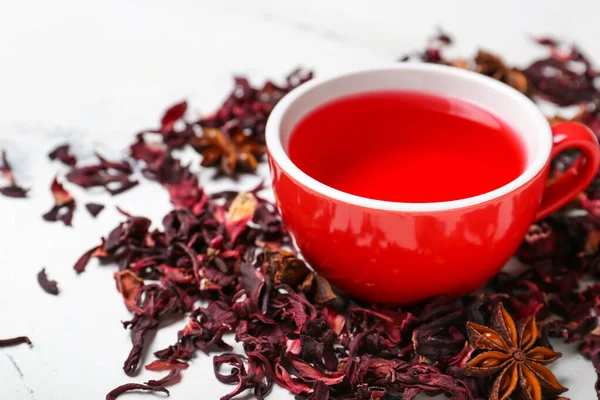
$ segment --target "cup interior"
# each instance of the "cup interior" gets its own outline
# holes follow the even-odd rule
[[[511,87],[495,80],[472,72],[446,66],[416,63],[407,63],[342,75],[329,79],[309,81],[293,91],[280,101],[273,111],[267,125],[266,140],[270,155],[285,171],[310,188],[345,201],[355,202],[359,201],[362,205],[378,208],[402,207],[412,209],[428,204],[445,209],[466,206],[465,200],[479,202],[489,200],[515,189],[533,178],[544,166],[549,159],[552,143],[552,135],[549,125],[544,117],[531,100]],[[384,90],[413,91],[457,98],[475,104],[500,118],[511,126],[519,136],[525,152],[526,164],[524,171],[518,178],[506,185],[493,191],[467,199],[436,203],[397,203],[368,199],[345,193],[321,184],[302,172],[292,163],[287,154],[290,135],[301,119],[314,109],[337,98],[360,93]]]

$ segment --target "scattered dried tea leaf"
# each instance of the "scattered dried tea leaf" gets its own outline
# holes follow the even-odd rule
[[[202,127],[224,129],[228,132],[233,131],[240,131],[246,133],[258,144],[264,144],[264,136],[267,119],[276,104],[288,93],[295,88],[313,78],[313,73],[299,68],[292,71],[285,79],[285,85],[278,85],[268,80],[261,88],[253,87],[246,77],[234,77],[234,88],[219,109],[212,114],[200,120],[199,123]]]
[[[7,197],[16,198],[23,198],[27,197],[27,196],[29,189],[25,189],[21,187],[15,185],[12,185],[8,186],[0,187],[0,193]]]
[[[229,217],[229,222],[236,222],[243,219],[250,220],[252,219],[256,210],[258,206],[258,201],[252,193],[242,192],[237,195],[232,201],[228,211]]]
[[[187,101],[183,101],[174,105],[167,110],[163,116],[161,120],[161,132],[167,132],[173,130],[174,125],[178,120],[182,119],[186,112],[188,107]]]
[[[142,280],[134,273],[130,270],[123,270],[125,271],[118,272],[113,275],[116,282],[117,289],[122,295],[127,309],[132,312],[137,312],[141,311],[136,307],[136,299],[141,288],[144,284],[143,278]]]
[[[12,172],[12,168],[7,158],[7,154],[5,150],[2,150],[1,155],[0,162],[1,160],[0,169],[0,173],[2,173],[3,179],[7,181],[12,184],[13,182],[14,184],[14,177]]]
[[[106,400],[113,400],[117,399],[120,395],[130,391],[135,391],[142,390],[140,391],[158,392],[166,393],[169,397],[169,392],[166,388],[158,386],[154,386],[142,384],[133,383],[129,383],[120,386],[114,389],[106,395]]]
[[[73,215],[76,205],[75,201],[71,195],[55,177],[51,185],[51,190],[55,204],[48,212],[43,215],[43,219],[50,222],[62,221],[67,226],[72,226],[72,221]]]
[[[131,178],[133,171],[132,166],[126,160],[115,162],[109,161],[97,153],[96,156],[99,160],[98,164],[72,168],[66,176],[69,181],[84,188],[98,187],[103,186],[107,191],[113,195],[119,194],[137,185],[139,182]]]
[[[58,295],[59,291],[57,283],[55,280],[49,280],[46,273],[45,268],[43,268],[38,274],[37,276],[38,282],[42,288],[45,292],[54,295]]]
[[[151,363],[145,366],[145,369],[152,371],[162,371],[171,370],[175,368],[186,369],[189,367],[189,364],[187,363],[175,361],[166,361],[156,360]]]
[[[74,166],[77,162],[77,158],[69,152],[70,148],[70,144],[64,144],[58,146],[49,153],[48,156],[50,160],[59,160],[64,164],[70,166]]]
[[[89,213],[95,218],[105,207],[104,205],[95,203],[87,203],[85,206]]]
[[[23,198],[27,197],[29,189],[25,189],[18,185],[15,180],[10,163],[8,161],[6,151],[2,149],[0,160],[0,173],[5,181],[7,181],[8,185],[0,187],[0,193],[6,197],[19,198]]]
[[[26,336],[21,336],[19,337],[12,338],[6,339],[0,339],[0,348],[5,347],[7,347],[22,344],[27,344],[31,346],[32,344],[31,340]]]
[[[102,246],[98,247],[95,247],[85,252],[78,260],[75,264],[74,267],[75,271],[79,273],[83,272],[88,263],[91,258],[97,251],[102,250]]]
[[[252,193],[243,193],[238,194],[232,201],[228,211],[227,221],[225,225],[225,228],[231,240],[234,244],[239,235],[246,229],[247,223],[253,219],[258,205],[258,201]]]
[[[172,385],[178,383],[181,379],[181,374],[182,368],[178,367],[174,367],[167,375],[162,378],[158,380],[149,380],[146,384],[150,386],[157,386],[162,387]]]

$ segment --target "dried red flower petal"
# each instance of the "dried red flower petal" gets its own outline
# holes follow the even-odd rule
[[[260,89],[253,87],[245,77],[235,77],[233,90],[218,110],[211,115],[200,120],[199,124],[204,127],[217,128],[223,128],[227,131],[232,130],[248,131],[252,137],[256,138],[256,143],[264,143],[264,133],[267,119],[275,105],[283,96],[296,87],[312,78],[314,73],[298,68],[286,76],[286,84],[281,87],[268,80]]]
[[[179,382],[181,378],[181,372],[182,368],[178,367],[174,367],[167,375],[162,378],[158,380],[149,380],[146,384],[150,386],[157,386],[162,387],[175,384]]]
[[[25,189],[19,186],[13,185],[9,185],[11,186],[0,187],[0,193],[7,197],[18,198],[23,198],[27,197],[27,192],[28,194],[29,189]]]
[[[518,252],[519,257],[526,262],[531,262],[549,257],[555,251],[554,247],[556,240],[556,238],[551,227],[546,223],[542,222],[540,223],[531,225]]]
[[[12,172],[12,167],[8,161],[6,151],[2,150],[0,160],[0,174],[2,174],[3,178],[8,182],[7,186],[0,187],[0,194],[1,194],[7,197],[16,198],[23,198],[27,197],[28,189],[23,188],[16,183],[14,176]]]
[[[188,363],[176,361],[168,361],[156,360],[151,363],[145,366],[145,369],[152,371],[162,371],[171,370],[175,368],[183,369],[187,369],[190,365]]]
[[[79,273],[83,272],[85,269],[94,252],[98,251],[98,247],[94,247],[83,254],[78,260],[75,264],[74,267],[75,271]]]
[[[51,185],[51,191],[54,198],[55,204],[48,212],[43,215],[43,219],[50,222],[62,221],[67,226],[71,226],[73,215],[76,205],[75,201],[69,192],[65,190],[63,185],[59,183],[56,177],[55,177]]]
[[[70,145],[68,144],[64,144],[58,146],[49,153],[48,156],[51,160],[60,160],[64,164],[70,166],[74,166],[77,162],[77,158],[73,155],[69,153]]]
[[[174,105],[167,110],[163,116],[161,120],[161,132],[165,133],[173,130],[173,126],[178,120],[182,119],[185,114],[187,110],[188,105],[186,101],[182,102]]]
[[[14,177],[12,173],[12,168],[7,158],[7,154],[5,150],[2,150],[1,155],[0,162],[1,160],[0,168],[0,172],[5,180],[12,184],[13,182],[14,184]]]
[[[228,384],[237,384],[236,388],[230,393],[221,397],[221,400],[228,400],[233,398],[247,389],[254,389],[254,394],[257,399],[263,399],[270,391],[273,384],[273,379],[266,372],[263,365],[263,361],[259,358],[253,357],[248,360],[248,368],[246,368],[244,358],[236,354],[230,353],[225,354],[213,357],[213,366],[215,375],[220,382]],[[220,373],[222,365],[231,365],[231,374],[225,375]]]
[[[0,348],[5,347],[7,347],[22,344],[27,344],[31,346],[32,344],[31,340],[26,336],[21,336],[19,337],[12,338],[6,339],[0,339]]]
[[[554,38],[543,36],[539,37],[533,37],[534,41],[541,45],[547,46],[551,48],[553,48],[558,47],[559,43],[555,38]]]
[[[103,186],[107,191],[113,195],[119,194],[137,185],[139,182],[130,178],[133,170],[130,164],[126,161],[110,162],[100,155],[96,153],[96,157],[100,160],[98,164],[79,167],[74,167],[66,176],[69,181],[84,188]]]
[[[553,51],[550,57],[536,61],[523,71],[536,89],[536,94],[560,106],[566,106],[593,101],[599,94],[594,82],[598,74],[587,57],[581,53],[577,47],[573,46],[567,52]],[[547,40],[542,44],[547,45]]]
[[[87,203],[85,206],[89,213],[95,218],[105,207],[104,205],[95,203]]]
[[[38,274],[37,278],[40,285],[45,292],[54,295],[58,295],[59,291],[57,283],[55,280],[49,280],[45,271],[44,267]]]
[[[136,307],[136,300],[139,294],[140,289],[144,286],[144,281],[141,279],[134,273],[130,270],[123,270],[125,271],[118,272],[113,275],[116,282],[117,289],[122,295],[126,306],[129,311],[136,312],[142,311]]]
[[[109,392],[106,396],[106,400],[113,400],[117,399],[120,395],[130,391],[137,391],[139,390],[153,392],[159,392],[166,393],[169,397],[169,392],[166,388],[158,386],[154,386],[142,384],[133,383],[129,383],[120,386],[116,388]]]

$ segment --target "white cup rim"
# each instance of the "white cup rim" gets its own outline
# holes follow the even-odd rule
[[[273,110],[267,122],[265,137],[269,156],[292,178],[305,187],[332,199],[366,208],[390,211],[423,212],[454,210],[473,206],[499,198],[527,184],[544,168],[550,157],[552,146],[552,133],[549,123],[535,104],[523,94],[508,85],[483,75],[458,68],[443,65],[420,63],[397,63],[392,65],[375,67],[311,80],[294,89],[280,100]],[[505,185],[492,191],[476,196],[451,201],[420,203],[395,202],[372,199],[355,195],[335,189],[316,180],[304,172],[293,163],[284,148],[280,133],[282,121],[291,105],[308,92],[335,79],[350,78],[355,75],[390,71],[427,71],[441,74],[450,79],[455,78],[467,79],[507,96],[526,112],[537,129],[526,133],[539,136],[539,147],[535,149],[534,157],[527,167],[517,178]]]

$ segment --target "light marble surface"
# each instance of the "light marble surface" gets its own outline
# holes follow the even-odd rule
[[[578,42],[600,62],[599,1],[440,1],[276,0],[230,1],[190,0],[18,1],[0,0],[0,148],[7,148],[18,178],[32,190],[30,200],[0,199],[0,337],[29,334],[36,346],[22,346],[0,350],[0,399],[19,400],[103,399],[109,389],[131,380],[120,369],[129,348],[129,336],[118,321],[130,318],[113,286],[112,268],[91,264],[86,273],[78,277],[71,269],[75,260],[120,220],[114,204],[150,217],[157,223],[170,208],[166,192],[149,183],[114,198],[68,186],[80,204],[93,198],[109,206],[95,221],[81,208],[74,217],[74,229],[43,222],[40,215],[52,206],[49,183],[60,166],[48,163],[45,154],[55,145],[68,139],[78,153],[90,155],[95,148],[112,157],[120,154],[138,129],[155,125],[165,106],[186,97],[197,112],[209,112],[229,90],[233,73],[245,73],[258,82],[267,77],[280,77],[299,64],[315,69],[321,75],[393,61],[407,51],[420,49],[437,24],[455,34],[458,44],[452,52],[470,55],[481,43],[520,64],[541,52],[528,42],[527,34],[553,33]],[[215,381],[210,357],[199,355],[185,373],[182,383],[172,388],[172,399],[215,399],[232,389]],[[574,400],[594,399],[594,368],[568,347],[560,347],[566,354],[553,368],[561,381],[572,389],[566,394]],[[60,283],[61,295],[54,298],[40,291],[35,276],[43,266]],[[174,342],[180,323],[161,330],[153,340],[152,351]],[[144,371],[132,381],[141,382],[158,376]],[[206,172],[200,176],[210,190],[216,188]],[[279,389],[270,398],[292,398]],[[236,185],[249,187],[255,182],[244,180]],[[235,183],[223,180],[218,186],[231,186]],[[122,398],[142,398],[137,393]]]

